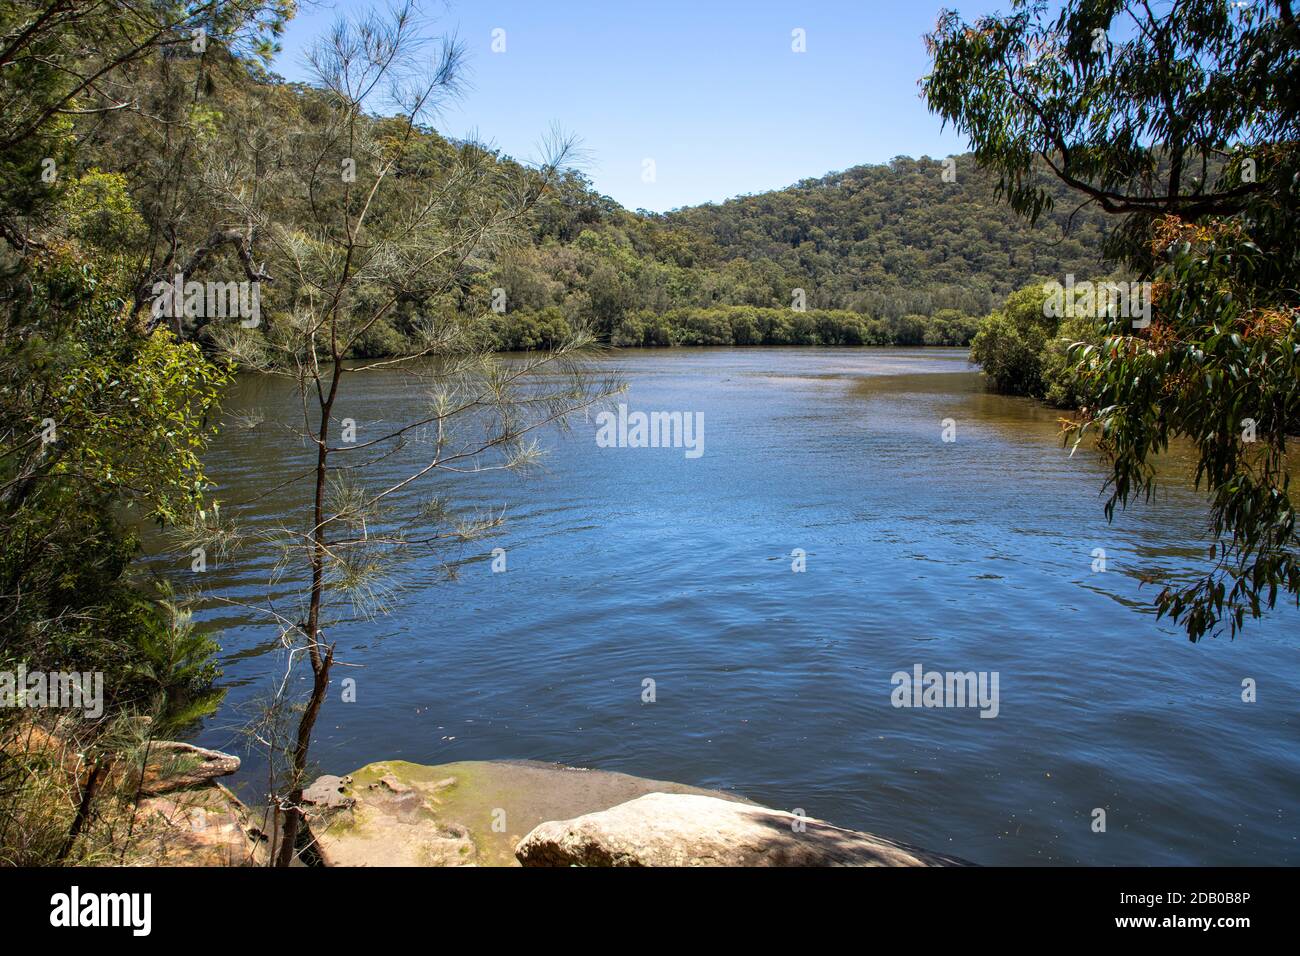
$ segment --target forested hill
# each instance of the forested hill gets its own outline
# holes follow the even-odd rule
[[[865,165],[803,181],[785,189],[677,210],[662,220],[714,241],[721,261],[771,262],[809,290],[809,305],[847,309],[885,316],[912,313],[928,315],[939,309],[952,308],[981,315],[1033,276],[1088,275],[1098,272],[1105,216],[1089,208],[1077,212],[1066,235],[1065,227],[1077,204],[1061,188],[1055,192],[1056,207],[1032,228],[995,197],[996,180],[979,169],[972,155],[953,157],[956,182],[944,182],[944,161],[898,157],[886,165]]]
[[[581,173],[567,172],[539,203],[525,235],[470,257],[439,293],[403,299],[402,308],[376,322],[356,346],[358,356],[399,352],[427,317],[449,310],[481,316],[489,347],[520,350],[550,346],[581,326],[618,345],[715,344],[968,344],[978,318],[1033,276],[1094,275],[1101,271],[1102,216],[1090,209],[1079,212],[1067,237],[1062,229],[1074,206],[1062,191],[1055,208],[1032,228],[1009,211],[971,156],[955,157],[956,182],[944,181],[944,160],[899,158],[886,165],[859,166],[775,191],[661,214],[629,211],[599,192]],[[131,114],[78,118],[81,151],[74,166],[90,190],[98,173],[117,174],[143,220],[137,236],[122,235],[110,242],[115,254],[130,256],[148,277],[179,248],[181,262],[207,242],[208,222],[242,229],[253,217],[292,230],[313,230],[308,183],[320,170],[285,178],[300,160],[300,144],[316,133],[328,95],[256,70],[244,61],[210,54],[204,62],[204,84],[194,82],[195,61],[163,58],[152,63],[157,75],[143,81],[151,111],[188,133],[183,161],[162,164],[157,157],[171,153],[155,127]],[[503,186],[536,175],[509,157],[420,128],[420,158],[399,174],[413,189],[486,160]],[[272,335],[293,287],[281,282],[263,289],[264,335]],[[225,245],[205,260],[205,278],[239,276],[244,268]],[[367,117],[367,134],[381,140],[396,129],[390,119]],[[185,319],[183,333],[204,339],[206,321]],[[235,193],[257,200],[257,218],[241,212]],[[808,313],[791,309],[801,288]],[[252,236],[252,256],[266,236]]]
[[[1106,269],[1099,254],[1106,222],[1096,210],[1077,210],[1062,190],[1054,207],[1032,228],[996,198],[996,184],[969,155],[955,157],[956,182],[944,181],[945,160],[899,158],[886,165],[861,166],[775,191],[659,214],[629,211],[595,192],[586,178],[571,174],[541,210],[531,246],[501,258],[488,282],[507,291],[515,318],[501,320],[503,347],[534,347],[552,340],[563,326],[583,321],[616,344],[968,344],[977,318],[997,307],[1007,294],[1036,276],[1095,276]],[[744,318],[737,307],[790,311],[796,289],[803,289],[807,310],[855,313],[811,319],[783,319],[774,313]]]

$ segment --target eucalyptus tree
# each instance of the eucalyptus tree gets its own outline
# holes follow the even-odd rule
[[[150,112],[142,94],[141,71],[165,59],[193,56],[219,47],[241,57],[268,58],[275,47],[275,39],[294,10],[292,0],[202,0],[193,3],[149,0],[0,0],[0,236],[21,247],[40,240],[23,220],[39,215],[63,166],[74,163],[79,147],[76,126],[121,113],[136,113],[146,123],[156,123],[160,117]]]
[[[310,686],[283,759],[287,774],[275,797],[284,824],[274,851],[278,865],[291,863],[300,839],[300,808],[312,736],[336,663],[333,629],[349,619],[386,610],[396,563],[416,552],[471,540],[502,523],[500,514],[461,517],[442,494],[424,493],[423,482],[477,471],[526,468],[538,455],[532,433],[546,425],[564,426],[568,416],[614,393],[618,382],[589,375],[586,358],[594,340],[581,330],[549,350],[514,359],[492,355],[481,316],[491,301],[445,307],[487,267],[496,252],[526,236],[532,210],[560,178],[572,144],[552,137],[546,158],[533,168],[499,162],[495,153],[469,142],[448,150],[424,125],[437,107],[456,92],[465,50],[453,40],[428,39],[412,5],[385,14],[364,14],[340,21],[308,57],[318,91],[275,163],[226,169],[213,175],[227,182],[232,213],[253,223],[278,285],[276,304],[262,329],[227,323],[214,330],[215,342],[245,365],[292,379],[301,402],[301,419],[294,432],[313,460],[290,483],[303,489],[302,509],[277,532],[285,573],[298,568],[303,590],[292,614],[268,605],[263,609],[279,630],[291,668],[304,657],[310,665]],[[422,396],[422,410],[410,419],[362,428],[353,436],[341,410],[371,372],[404,370],[413,396]],[[401,314],[410,342],[401,353],[376,360],[347,360],[358,341]],[[271,217],[250,196],[271,197],[293,192],[306,210],[295,223]],[[400,478],[378,481],[378,464],[408,463]],[[224,529],[211,521],[196,534],[221,535]],[[249,183],[256,176],[270,177],[255,190]]]
[[[107,785],[111,769],[148,752],[147,735],[175,731],[212,707],[215,643],[191,629],[181,607],[162,592],[142,586],[133,573],[140,542],[128,515],[166,523],[186,521],[202,501],[202,453],[226,376],[194,344],[144,332],[130,311],[131,259],[151,238],[123,174],[100,172],[85,146],[87,129],[130,114],[146,125],[158,121],[144,102],[142,76],[148,65],[201,41],[249,53],[267,50],[291,6],[278,0],[205,0],[191,4],[134,0],[0,1],[0,518],[6,531],[0,543],[0,670],[21,662],[32,669],[103,673],[101,713],[56,720],[67,761],[50,762],[48,752],[29,746],[31,712],[4,707],[0,721],[0,858],[36,864],[121,858],[126,846],[111,821],[138,792],[134,784]],[[143,730],[138,714],[152,718]]]
[[[998,174],[1000,194],[1019,212],[1034,220],[1052,206],[1046,182],[1059,179],[1087,206],[1117,217],[1108,252],[1152,284],[1153,320],[1141,330],[1113,321],[1103,344],[1081,343],[1074,353],[1086,408],[1070,432],[1076,441],[1093,432],[1111,467],[1106,514],[1156,491],[1155,457],[1180,437],[1196,449],[1196,482],[1210,493],[1211,568],[1187,583],[1168,582],[1156,606],[1182,623],[1193,641],[1227,623],[1235,636],[1247,614],[1258,616],[1284,592],[1300,598],[1300,551],[1288,464],[1288,438],[1300,430],[1300,215],[1300,30],[1290,0],[1231,3],[1226,0],[1178,0],[1155,8],[1145,0],[1069,0],[1054,17],[1043,0],[1015,0],[1012,13],[969,23],[945,10],[927,41],[934,64],[921,84],[930,108],[970,137],[977,160]]]

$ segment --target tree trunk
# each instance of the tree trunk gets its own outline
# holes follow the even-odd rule
[[[306,709],[299,723],[293,757],[293,776],[294,784],[287,801],[289,805],[285,812],[283,828],[275,865],[281,867],[289,866],[294,858],[302,814],[301,805],[311,734],[329,685],[329,676],[333,659],[333,647],[329,647],[318,667],[313,666],[314,679],[312,692]]]
[[[336,353],[328,397],[321,404],[321,418],[318,437],[318,458],[316,468],[312,560],[312,583],[307,623],[305,628],[309,643],[308,649],[313,672],[313,688],[305,711],[299,721],[292,763],[292,783],[285,810],[284,827],[276,857],[276,866],[288,867],[294,858],[302,813],[301,806],[312,730],[328,689],[334,649],[331,645],[322,656],[320,646],[320,612],[324,589],[324,563],[327,555],[324,524],[325,491],[328,472],[328,441],[330,417],[342,374],[342,367]]]
[[[106,761],[98,760],[93,767],[82,791],[77,811],[64,844],[56,856],[56,862],[63,862],[71,852],[90,815],[90,811],[99,786],[105,774],[108,765]]]

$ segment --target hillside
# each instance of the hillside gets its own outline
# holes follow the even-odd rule
[[[1063,189],[1057,190],[1057,207],[1033,228],[995,197],[996,180],[978,169],[972,155],[955,157],[957,182],[943,182],[943,161],[900,157],[885,165],[867,165],[801,182],[785,189],[672,212],[663,221],[714,241],[724,261],[770,261],[808,288],[811,304],[888,316],[908,312],[928,314],[943,307],[978,314],[989,311],[1003,296],[1036,275],[1091,274],[1097,270],[1105,216],[1082,210],[1065,233],[1071,207]]]
[[[957,183],[944,182],[940,160],[899,158],[886,165],[862,166],[771,192],[660,214],[626,211],[575,173],[543,208],[530,246],[503,256],[485,280],[488,287],[506,289],[512,316],[498,320],[500,347],[527,348],[548,344],[567,326],[585,322],[615,344],[968,344],[975,322],[1033,276],[1094,275],[1103,269],[1099,253],[1105,224],[1099,214],[1081,210],[1065,233],[1070,211],[1063,201],[1032,228],[997,201],[994,181],[979,171],[970,156],[957,157]],[[792,308],[799,288],[809,313],[801,315]],[[468,299],[482,299],[489,290],[480,286]]]
[[[1100,271],[1101,215],[1082,210],[1064,235],[1071,207],[1065,197],[1033,229],[1009,211],[969,155],[956,158],[956,182],[945,182],[941,160],[901,158],[806,180],[781,190],[658,214],[629,211],[597,191],[581,173],[568,172],[538,206],[521,242],[499,243],[466,260],[437,297],[413,296],[357,343],[357,355],[376,356],[400,351],[419,323],[448,310],[482,316],[486,342],[497,349],[549,347],[579,325],[616,344],[968,344],[975,322],[1033,276],[1091,275]],[[204,88],[190,105],[178,93],[194,82],[189,63],[162,59],[147,86],[156,97],[151,110],[189,124],[194,142],[180,163],[157,162],[171,150],[154,127],[134,115],[111,115],[84,120],[82,169],[124,173],[148,240],[133,256],[142,275],[156,274],[175,249],[202,247],[205,237],[190,225],[225,217],[237,229],[257,217],[311,227],[310,197],[296,186],[280,189],[274,180],[297,164],[296,145],[312,138],[326,101],[324,94],[233,60],[210,60]],[[524,181],[535,173],[509,157],[421,128],[419,160],[400,174],[414,185],[486,161],[503,184]],[[274,334],[279,298],[293,291],[280,284],[263,290],[267,334]],[[229,248],[207,258],[210,270],[240,274],[243,270]],[[392,133],[388,119],[372,116],[366,121],[376,142]],[[254,197],[258,208],[243,212],[229,197],[239,189]],[[808,314],[791,309],[800,288]],[[187,329],[202,338],[201,319]]]

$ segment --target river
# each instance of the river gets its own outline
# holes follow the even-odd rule
[[[1103,467],[1093,453],[1062,448],[1055,413],[1030,401],[987,394],[961,349],[763,349],[613,351],[599,361],[623,374],[629,410],[702,412],[705,450],[598,447],[596,415],[541,437],[548,456],[531,478],[496,472],[422,482],[419,495],[444,494],[465,511],[507,508],[508,525],[479,542],[405,565],[390,613],[331,627],[341,667],[317,728],[312,757],[323,771],[342,773],[383,757],[430,762],[527,757],[707,786],[987,864],[1292,864],[1300,863],[1300,611],[1285,605],[1233,642],[1224,637],[1194,645],[1153,611],[1144,573],[1188,573],[1204,565],[1206,506],[1185,480],[1186,462],[1170,459],[1163,493],[1106,524],[1102,511]],[[300,421],[293,391],[281,380],[244,375],[225,404],[231,422],[207,455],[211,478],[249,539],[238,553],[188,577],[225,601],[265,602],[291,612],[289,583],[271,584],[277,554],[255,536],[285,521],[304,528],[306,485],[274,487],[301,469],[308,449],[279,423]],[[236,730],[284,667],[275,629],[249,610],[209,600],[198,617],[221,630],[227,701],[195,738],[207,746],[238,748]],[[998,674],[997,709],[896,707],[892,674],[922,670]],[[359,439],[414,415],[421,391],[396,370],[354,379],[338,414],[356,420]],[[255,755],[235,781],[250,800],[264,787]],[[377,478],[404,473],[398,456],[376,466]],[[355,679],[355,702],[342,701],[341,678]],[[493,571],[492,549],[505,548],[506,571]],[[1257,701],[1242,701],[1245,679],[1256,682]],[[1095,809],[1105,810],[1106,832],[1094,832]]]

